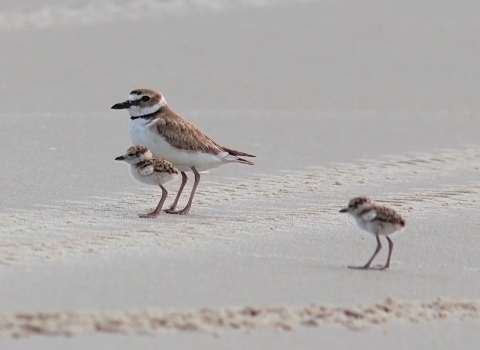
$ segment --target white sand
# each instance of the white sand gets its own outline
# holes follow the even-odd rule
[[[0,205],[0,348],[37,348],[199,348],[340,348],[401,349],[476,348],[478,343],[478,308],[480,173],[480,82],[477,1],[370,1],[248,2],[116,1],[45,1],[19,4],[11,1],[0,1],[0,72],[1,116]],[[160,192],[131,182],[126,167],[112,160],[129,146],[126,112],[110,111],[108,107],[125,98],[130,90],[144,85],[162,89],[171,106],[222,144],[257,155],[255,167],[228,165],[204,176],[190,216],[182,217],[164,215],[155,220],[141,220],[135,215],[156,206]],[[398,208],[407,218],[407,231],[394,237],[393,267],[388,272],[348,270],[347,265],[366,263],[375,248],[374,238],[360,232],[351,219],[337,213],[351,196],[366,194]],[[215,315],[230,310],[236,315],[252,306],[266,318],[241,320],[254,325],[232,331],[218,324],[206,326],[201,311],[206,308]],[[387,303],[386,298],[409,310],[364,328],[354,316],[335,321],[348,310],[364,310]],[[310,328],[301,314],[305,308],[329,308],[332,318]],[[152,328],[151,320],[174,313],[183,320],[180,326]],[[278,319],[266,312],[279,307],[290,332],[277,325]],[[448,312],[438,311],[437,297],[448,297]],[[95,320],[114,328],[114,335],[104,335]],[[385,248],[374,263],[383,264],[387,256]],[[179,184],[169,184],[171,201]],[[189,328],[192,321],[203,333]],[[34,336],[51,332],[51,337]]]

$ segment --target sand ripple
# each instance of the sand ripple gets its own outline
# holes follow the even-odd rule
[[[150,309],[113,312],[89,311],[67,311],[5,314],[0,316],[0,336],[21,337],[36,335],[69,337],[85,334],[101,333],[118,334],[153,335],[167,331],[192,332],[205,332],[217,334],[222,331],[232,330],[249,331],[260,329],[275,329],[285,331],[291,331],[299,327],[319,327],[332,324],[346,327],[352,330],[360,330],[389,323],[403,321],[416,323],[443,320],[457,320],[476,319],[480,317],[480,300],[462,301],[439,298],[431,302],[420,302],[404,301],[388,298],[383,302],[369,305],[337,306],[316,303],[301,307],[281,306],[276,307],[270,306],[215,308],[205,308],[197,310],[166,312],[156,309]]]
[[[221,185],[213,184],[202,192],[221,197],[223,193],[228,193],[230,199],[237,199],[241,197],[247,200],[260,197],[269,198],[291,198],[300,194],[318,193],[320,195],[330,194],[341,191],[346,187],[360,187],[364,185],[383,187],[387,184],[397,184],[426,179],[430,179],[434,176],[440,178],[470,171],[478,171],[480,176],[480,147],[476,146],[461,150],[449,150],[432,154],[423,154],[407,156],[392,156],[384,160],[363,160],[356,164],[343,164],[330,168],[322,168],[309,171],[299,171],[277,176],[265,175],[247,179],[243,181]]]
[[[221,0],[111,0],[107,1],[84,1],[78,2],[74,5],[52,6],[38,5],[41,6],[18,7],[12,10],[0,12],[0,31],[10,31],[28,28],[43,28],[74,25],[87,25],[98,23],[120,21],[129,21],[181,14],[225,11],[233,8],[270,6],[285,1],[277,0],[231,0],[227,1]]]

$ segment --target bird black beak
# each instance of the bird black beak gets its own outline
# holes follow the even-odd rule
[[[118,156],[120,157],[116,157],[115,160],[118,161],[124,161],[125,159],[125,157],[123,156]]]
[[[128,100],[120,103],[118,103],[116,104],[111,107],[111,109],[125,109],[129,108],[132,104],[131,105],[131,101]]]
[[[348,208],[344,208],[339,211],[341,213],[347,213],[348,212]]]

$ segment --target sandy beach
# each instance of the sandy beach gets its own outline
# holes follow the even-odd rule
[[[4,153],[0,159],[0,349],[156,349],[161,348],[194,349],[477,349],[480,338],[480,296],[478,286],[480,267],[480,127],[479,4],[475,1],[293,1],[119,1],[0,0],[0,95],[0,145]],[[221,144],[256,155],[255,166],[229,164],[204,174],[189,216],[162,215],[151,221],[136,216],[153,208],[160,198],[161,190],[132,182],[126,166],[113,160],[129,147],[128,112],[109,109],[139,86],[160,89],[172,108]],[[407,219],[406,231],[394,236],[393,262],[389,271],[356,271],[346,266],[364,264],[375,249],[375,238],[359,229],[352,218],[337,213],[351,197],[365,194],[400,211]],[[386,243],[374,264],[384,264],[387,254]],[[179,182],[166,184],[172,202]]]

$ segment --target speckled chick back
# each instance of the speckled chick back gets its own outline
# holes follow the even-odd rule
[[[175,168],[173,164],[164,159],[160,158],[153,158],[155,159],[150,159],[145,161],[140,164],[138,164],[138,167],[143,168],[150,167],[148,166],[153,166],[153,168],[154,172],[158,172],[172,174],[178,174],[179,172],[177,168]]]
[[[377,221],[383,222],[390,223],[394,225],[399,225],[405,228],[406,222],[403,216],[395,210],[391,208],[381,205],[375,205],[372,207],[376,210],[377,214],[374,220]]]

